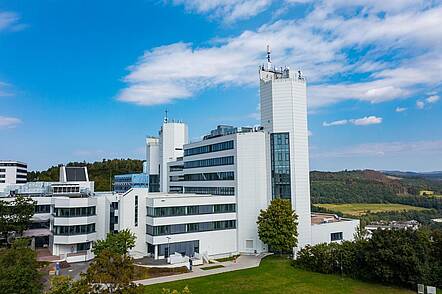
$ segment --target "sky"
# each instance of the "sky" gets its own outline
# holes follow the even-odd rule
[[[265,62],[267,44],[271,47],[273,64],[302,70],[308,81],[308,109],[310,164],[312,170],[368,169],[429,171],[442,169],[442,1],[400,0],[323,0],[205,0],[59,1],[51,0],[29,1],[0,1],[0,158],[27,162],[30,170],[42,170],[54,165],[71,161],[92,161],[107,158],[145,158],[145,135],[157,135],[167,108],[170,118],[184,121],[189,125],[190,137],[194,142],[218,125],[252,126],[259,125],[259,93],[258,66]]]

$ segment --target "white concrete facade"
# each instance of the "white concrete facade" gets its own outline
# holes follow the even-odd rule
[[[27,164],[22,162],[9,160],[0,160],[0,193],[9,185],[14,184],[23,184],[27,182]]]
[[[160,137],[159,140],[159,159],[160,191],[163,192],[167,192],[167,181],[168,177],[167,166],[168,163],[174,161],[179,157],[183,157],[183,145],[188,144],[188,129],[187,125],[181,122],[169,122],[166,118],[159,132]]]
[[[287,68],[280,72],[270,68],[265,69],[262,67],[259,72],[260,78],[261,116],[261,123],[265,131],[266,135],[268,182],[268,195],[269,200],[274,198],[272,187],[273,181],[270,171],[272,162],[271,151],[270,147],[272,134],[281,133],[288,133],[289,137],[290,175],[291,202],[293,208],[298,216],[298,249],[306,245],[311,243],[310,196],[309,167],[308,135],[307,122],[307,107],[306,80],[300,73],[294,74]]]

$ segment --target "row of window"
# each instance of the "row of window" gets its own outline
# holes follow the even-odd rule
[[[192,168],[206,167],[215,166],[230,165],[234,164],[234,157],[232,156],[225,156],[227,157],[222,157],[206,159],[192,161],[188,161],[184,162],[184,167],[185,169]]]
[[[80,189],[80,187],[78,186],[63,186],[59,187],[53,187],[53,192],[56,193],[79,193]]]
[[[207,153],[220,151],[232,149],[234,148],[234,144],[233,140],[229,140],[231,141],[227,141],[198,147],[191,148],[184,150],[184,156],[188,156]]]
[[[182,171],[183,169],[183,165],[178,165],[174,166],[170,166],[169,170],[171,171],[169,172]]]
[[[26,164],[14,163],[0,163],[0,167],[11,167],[9,166],[17,167],[21,167],[27,169],[27,165]]]
[[[26,175],[21,174],[17,174],[16,177],[17,178],[27,179],[27,175],[25,174]]]
[[[87,234],[94,233],[95,231],[95,224],[88,224],[86,225],[63,226],[55,226],[53,227],[53,231],[54,235],[74,235]]]
[[[182,224],[172,225],[154,226],[146,225],[146,234],[153,236],[158,236],[176,234],[189,233],[210,231],[219,230],[236,229],[236,220],[227,220],[225,221],[219,221],[198,223]]]
[[[89,207],[68,208],[55,208],[54,211],[54,215],[57,217],[79,217],[92,216],[96,214],[96,210],[95,206],[91,206]]]
[[[50,213],[50,209],[51,205],[36,205],[34,210],[35,214],[44,213]]]
[[[147,207],[147,216],[154,217],[163,217],[174,216],[193,215],[203,214],[224,213],[236,212],[236,204],[216,204],[214,205],[204,205],[188,206],[166,207],[157,207],[155,208],[151,207]]]
[[[230,180],[234,180],[234,174],[233,170],[228,172],[221,172],[207,173],[187,174],[184,175],[184,181],[209,181]]]
[[[184,187],[185,191],[185,193],[204,194],[219,195],[229,195],[227,196],[235,195],[235,188],[233,187]]]
[[[26,173],[27,175],[27,171],[28,170],[24,169],[17,168],[17,172],[20,173]]]

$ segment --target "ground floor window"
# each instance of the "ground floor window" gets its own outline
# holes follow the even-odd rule
[[[336,241],[343,240],[343,233],[341,232],[334,232],[336,233],[331,233],[331,241]]]
[[[84,243],[78,243],[77,246],[77,252],[80,251],[85,251],[90,249],[90,246],[91,242],[86,242]]]
[[[169,255],[174,253],[177,252],[183,255],[186,255],[191,257],[193,256],[195,252],[199,254],[199,240],[194,240],[196,241],[176,242],[172,242],[168,244],[162,244],[158,245],[159,252],[159,256],[164,256],[168,257]]]

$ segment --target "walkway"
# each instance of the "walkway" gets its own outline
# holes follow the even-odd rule
[[[237,262],[235,263],[231,261],[217,263],[215,264],[206,264],[199,266],[194,266],[192,272],[176,275],[147,279],[143,280],[135,281],[134,282],[140,285],[149,285],[174,281],[188,279],[205,276],[222,273],[239,270],[251,268],[259,266],[261,259],[271,254],[265,253],[267,254],[261,254],[257,256],[253,255],[251,256],[243,255],[237,258]],[[220,268],[206,270],[202,270],[201,268],[213,266],[216,265],[224,265]]]

